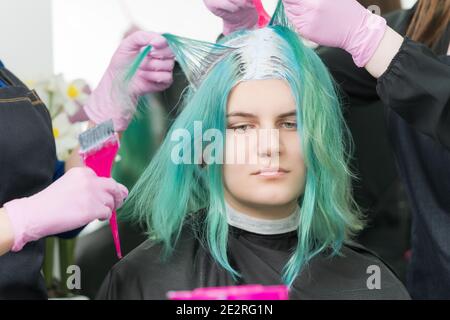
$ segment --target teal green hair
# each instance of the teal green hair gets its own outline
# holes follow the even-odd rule
[[[279,39],[282,64],[277,72],[290,86],[297,105],[298,132],[307,170],[304,195],[298,200],[301,209],[298,230],[298,242],[283,271],[282,281],[289,287],[311,259],[320,254],[335,255],[339,253],[345,240],[363,227],[351,193],[351,174],[348,168],[348,137],[335,87],[328,71],[315,52],[304,45],[296,33],[286,26],[272,25],[268,27]],[[163,245],[163,258],[169,258],[175,247],[187,217],[206,210],[206,219],[203,226],[204,238],[200,239],[217,263],[226,270],[236,279],[241,274],[231,266],[227,256],[228,228],[224,199],[223,165],[214,162],[205,168],[197,164],[176,164],[171,161],[172,150],[180,143],[171,139],[172,133],[179,129],[186,129],[190,134],[192,147],[201,137],[194,136],[194,121],[202,121],[203,131],[212,128],[220,130],[225,137],[227,101],[231,90],[241,79],[239,59],[233,51],[226,50],[215,62],[198,86],[189,91],[184,102],[184,108],[171,127],[167,137],[144,173],[131,192],[122,212],[129,219],[143,223],[152,240]],[[166,38],[174,52],[192,49],[186,39],[167,34]],[[221,52],[230,38],[245,37],[256,31],[240,31],[225,39],[218,47]]]

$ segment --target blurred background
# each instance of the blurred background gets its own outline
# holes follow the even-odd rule
[[[91,85],[95,85],[99,80],[111,56],[123,35],[132,24],[144,29],[161,32],[168,32],[198,39],[214,41],[221,30],[221,21],[209,13],[201,0],[36,0],[0,0],[0,42],[1,40],[0,53],[1,60],[23,79],[33,79],[47,76],[54,73],[63,73],[68,79],[83,78]],[[277,0],[262,0],[268,12],[273,12]],[[403,7],[410,8],[416,1],[414,0],[402,0]]]

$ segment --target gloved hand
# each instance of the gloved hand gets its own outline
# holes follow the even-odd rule
[[[11,223],[14,235],[13,252],[20,251],[26,243],[40,239],[46,236],[57,234],[79,228],[96,219],[105,220],[110,218],[112,211],[120,207],[128,194],[128,190],[122,185],[109,178],[99,178],[90,168],[75,168],[70,170],[58,180],[44,190],[30,197],[14,200],[5,204],[4,209]]]
[[[361,5],[355,0],[282,0],[285,7],[286,14],[301,36],[318,44],[325,46],[342,48],[351,54],[355,63],[359,67],[364,67],[374,54],[384,36],[387,27],[385,19],[372,13]]]
[[[215,15],[223,19],[223,34],[227,35],[235,31],[242,29],[252,29],[257,26],[258,20],[258,14],[252,0],[203,0],[208,9]]]
[[[166,40],[160,34],[141,31],[137,31],[123,40],[114,55],[109,66],[99,84],[93,92],[84,107],[85,112],[94,123],[99,124],[112,118],[116,131],[124,131],[132,119],[137,103],[139,97],[146,94],[162,91],[166,89],[172,84],[173,80],[172,73],[174,65],[174,56],[169,47]],[[114,92],[118,87],[113,83],[122,77],[143,48],[149,45],[153,46],[151,52],[144,60],[136,74],[131,81],[128,94],[132,102],[134,108],[130,111],[129,106],[124,105]]]

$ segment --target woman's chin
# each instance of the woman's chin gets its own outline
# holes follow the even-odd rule
[[[265,188],[264,190],[256,189],[253,197],[251,202],[258,206],[273,207],[280,207],[290,205],[298,198],[290,194],[289,190],[280,191],[273,188],[269,189]]]

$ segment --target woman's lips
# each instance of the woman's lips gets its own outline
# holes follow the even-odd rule
[[[289,171],[286,170],[282,168],[264,168],[259,170],[252,175],[255,175],[265,177],[279,177],[283,176],[289,172]]]

